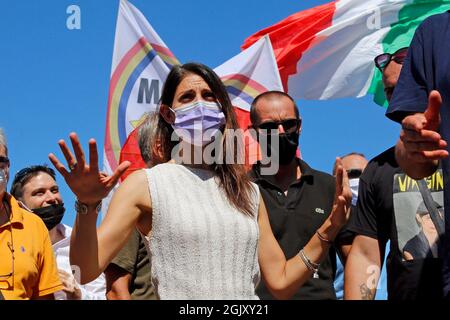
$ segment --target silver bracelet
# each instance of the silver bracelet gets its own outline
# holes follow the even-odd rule
[[[303,248],[299,251],[299,255],[302,260],[308,269],[309,270],[313,272],[313,277],[314,279],[318,279],[319,277],[318,271],[319,271],[320,264],[315,263],[310,260],[306,255]]]
[[[332,243],[334,242],[324,237],[319,231],[318,229],[316,232],[316,233],[319,239],[324,242],[330,245],[334,244]]]

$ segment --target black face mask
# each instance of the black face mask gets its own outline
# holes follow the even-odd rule
[[[60,223],[64,215],[65,210],[64,205],[65,204],[56,204],[36,209],[31,210],[42,219],[46,226],[48,230],[50,230]]]
[[[296,132],[291,133],[284,133],[277,135],[267,135],[267,150],[262,152],[266,152],[267,157],[271,157],[272,153],[278,153],[279,159],[279,164],[284,165],[288,164],[294,159],[298,146],[299,134],[300,133]],[[276,139],[279,138],[279,143],[278,150],[275,150],[271,143],[272,139]],[[258,143],[260,137],[258,135]]]

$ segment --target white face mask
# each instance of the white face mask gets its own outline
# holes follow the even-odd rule
[[[349,179],[349,184],[351,189],[352,195],[352,205],[354,205],[355,206],[357,201],[358,195],[359,182],[359,178],[355,178],[353,179]]]
[[[0,169],[0,195],[3,195],[6,191],[6,187],[7,183],[6,174],[4,170],[5,169]]]

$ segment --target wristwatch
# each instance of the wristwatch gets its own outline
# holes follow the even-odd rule
[[[88,212],[88,205],[82,202],[81,202],[77,199],[75,202],[75,208],[76,212],[82,215],[86,215]],[[97,215],[100,211],[102,207],[102,201],[98,201],[100,202],[96,205],[95,211]]]

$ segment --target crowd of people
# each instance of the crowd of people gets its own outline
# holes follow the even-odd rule
[[[410,46],[374,57],[374,63],[380,72],[389,104],[386,116],[403,124],[398,143],[369,161],[356,151],[336,159],[332,175],[314,169],[297,153],[302,124],[299,106],[287,93],[269,90],[255,98],[250,109],[251,129],[260,146],[261,160],[250,166],[240,161],[245,150],[239,142],[239,126],[228,94],[220,78],[207,66],[197,63],[173,66],[164,84],[158,112],[149,114],[139,129],[139,146],[146,168],[130,174],[115,191],[106,214],[98,228],[97,221],[103,200],[113,189],[131,163],[125,161],[109,176],[99,170],[97,144],[92,138],[86,154],[75,132],[70,134],[72,148],[63,140],[59,141],[65,164],[52,153],[48,157],[74,194],[76,217],[73,228],[61,223],[65,210],[54,170],[46,165],[33,164],[16,172],[9,192],[10,164],[5,133],[0,133],[0,299],[126,300],[131,299],[296,299],[308,300],[363,299],[415,300],[447,298],[450,285],[449,243],[446,238],[445,212],[449,210],[448,183],[449,172],[447,142],[450,133],[447,126],[450,81],[446,75],[448,57],[445,39],[450,39],[450,12],[429,17],[418,29]]]

